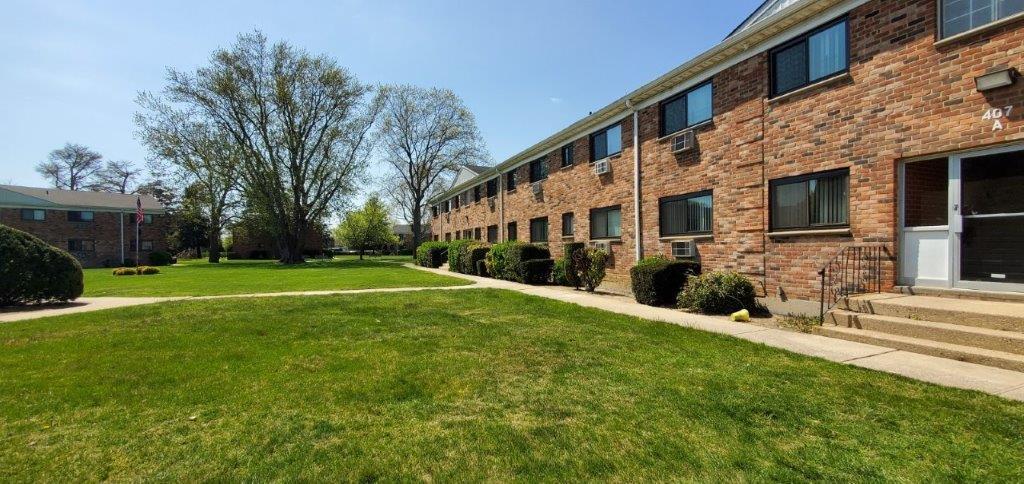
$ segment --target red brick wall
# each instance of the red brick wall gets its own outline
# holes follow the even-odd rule
[[[90,240],[94,241],[95,250],[86,252],[69,252],[82,262],[83,267],[99,267],[120,265],[121,261],[121,217],[119,213],[95,211],[93,222],[68,222],[66,210],[46,210],[45,221],[29,221],[21,220],[21,209],[1,208],[0,213],[0,223],[32,234],[52,245],[63,250],[68,251],[68,240],[75,239]],[[155,251],[167,252],[166,238],[169,220],[165,215],[153,214],[153,224],[143,224],[140,230],[141,241],[153,241],[153,251],[140,250],[139,257],[143,263],[148,263],[148,253]],[[124,257],[135,260],[135,252],[131,245],[135,239],[134,212],[125,212],[124,217]]]
[[[934,0],[875,0],[850,11],[850,73],[800,93],[768,99],[768,55],[761,52],[714,76],[714,120],[696,131],[698,151],[683,155],[672,155],[669,140],[659,140],[657,105],[641,109],[642,225],[644,255],[670,254],[670,242],[659,238],[658,198],[713,189],[714,211],[713,237],[696,242],[705,269],[732,269],[746,274],[768,295],[815,300],[820,289],[816,271],[847,243],[884,243],[892,257],[882,268],[887,288],[895,283],[895,255],[897,251],[897,166],[904,159],[998,145],[1024,139],[1024,82],[986,94],[977,92],[973,78],[993,70],[1024,66],[1024,21],[1017,21],[955,41],[936,44],[937,4]],[[520,168],[520,188],[505,198],[505,222],[518,221],[521,241],[527,239],[530,218],[549,216],[552,252],[559,254],[561,213],[572,210],[576,213],[576,240],[587,240],[589,209],[615,204],[622,204],[623,243],[614,246],[616,261],[610,277],[624,278],[634,258],[632,121],[623,119],[623,153],[613,161],[613,173],[598,180],[588,165],[588,137],[576,140],[576,164],[568,170],[558,170],[559,152],[551,153],[551,172],[541,199],[534,199],[528,187],[528,166]],[[850,173],[850,234],[843,235],[769,236],[769,181],[845,167]],[[493,213],[485,220],[472,209],[461,209],[447,223],[442,216],[433,220],[434,234],[493,223]],[[1012,105],[1016,107],[999,132],[981,117],[987,109]]]
[[[279,258],[280,254],[277,243],[274,238],[266,233],[252,233],[241,226],[237,226],[231,229],[232,237],[232,246],[230,250],[232,257],[236,256],[243,259],[256,258]],[[319,254],[323,252],[324,246],[323,233],[318,229],[313,229],[306,233],[303,249],[305,254]],[[257,256],[262,251],[263,255]]]

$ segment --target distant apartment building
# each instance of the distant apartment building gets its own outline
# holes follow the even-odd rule
[[[886,291],[897,284],[1024,292],[1024,84],[1017,77],[1024,58],[1024,2],[996,0],[778,0],[765,2],[718,45],[492,168],[466,167],[449,190],[431,200],[434,239],[524,240],[549,245],[556,257],[566,241],[583,241],[608,249],[613,256],[608,278],[624,282],[639,257],[657,255],[698,260],[706,270],[736,270],[754,281],[766,297],[778,301],[814,301],[844,281],[823,281],[819,271],[836,258],[862,257],[853,247],[870,247],[883,253],[872,272]]]
[[[85,267],[120,266],[126,259],[136,261],[136,244],[138,227],[138,258],[141,263],[147,263],[151,252],[168,250],[166,241],[169,222],[164,207],[153,197],[146,195],[124,194],[0,185],[0,223],[32,234],[52,245],[69,252]],[[141,200],[144,217],[143,224],[136,226],[137,197]]]

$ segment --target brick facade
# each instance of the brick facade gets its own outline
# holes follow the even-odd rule
[[[660,238],[659,198],[710,190],[713,194],[713,234],[695,239],[699,257],[706,270],[731,269],[747,275],[770,298],[816,299],[820,288],[816,271],[845,245],[853,243],[883,243],[892,257],[883,266],[885,287],[895,285],[898,247],[898,168],[902,160],[1007,144],[1024,139],[1024,83],[981,94],[975,87],[975,77],[997,70],[1024,65],[1024,21],[1012,21],[956,39],[937,41],[938,8],[935,0],[874,0],[856,6],[846,14],[849,27],[849,72],[775,99],[769,97],[769,53],[760,51],[713,75],[713,121],[696,129],[697,150],[680,155],[672,154],[670,137],[659,138],[659,104],[640,108],[641,224],[643,255],[671,254],[671,239]],[[527,240],[530,218],[549,217],[549,244],[557,258],[561,249],[561,213],[575,212],[576,240],[588,240],[589,210],[610,205],[622,205],[622,238],[612,246],[616,265],[608,272],[611,279],[625,279],[635,259],[632,116],[622,119],[622,154],[612,160],[612,174],[598,177],[588,164],[589,135],[575,139],[575,164],[560,170],[560,150],[549,153],[550,173],[540,197],[532,195],[528,181],[528,164],[518,167],[520,184],[514,193],[502,193],[494,210],[485,203],[465,206],[434,218],[431,229],[442,241],[447,233],[517,221],[520,240]],[[770,181],[835,169],[849,169],[849,227],[844,233],[777,233],[770,230]],[[1016,106],[999,131],[981,117],[987,109]]]
[[[60,249],[67,251],[77,258],[84,267],[109,267],[121,265],[122,252],[121,247],[123,239],[124,258],[135,260],[135,211],[123,211],[123,238],[122,240],[122,212],[94,211],[94,220],[87,222],[69,222],[66,210],[45,209],[45,221],[22,220],[20,208],[0,208],[0,223],[31,234]],[[168,249],[166,240],[169,227],[169,218],[163,214],[152,214],[152,223],[140,226],[140,239],[143,243],[139,252],[139,258],[143,264],[148,263],[148,254],[157,251],[166,252]],[[94,250],[70,250],[69,241],[78,240],[92,242]]]
[[[280,251],[276,240],[269,233],[250,230],[243,225],[238,225],[231,228],[232,240],[229,256],[233,258],[246,259],[280,259]],[[324,234],[320,229],[314,228],[306,233],[303,246],[303,254],[307,256],[318,256],[324,253]]]

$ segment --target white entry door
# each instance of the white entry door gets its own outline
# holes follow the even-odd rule
[[[1016,146],[903,163],[900,167],[900,223],[899,275],[900,283],[906,285],[945,287],[1000,291],[1024,292],[1024,147]]]

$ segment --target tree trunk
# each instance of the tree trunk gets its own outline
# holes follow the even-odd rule
[[[209,232],[208,241],[208,263],[219,263],[220,259],[220,236],[219,238],[220,231],[219,227],[211,227]]]
[[[412,233],[412,251],[414,255],[418,246],[423,242],[422,237],[422,210],[418,203],[412,207],[412,219],[411,223]]]
[[[360,246],[359,253],[359,259],[362,260],[364,259],[364,255],[365,249],[363,246]]]

